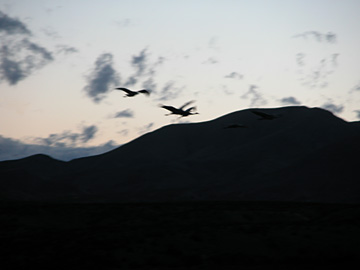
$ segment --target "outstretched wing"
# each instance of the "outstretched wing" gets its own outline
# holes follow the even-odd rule
[[[191,107],[184,111],[189,112],[196,111],[196,107],[194,106],[192,107]]]
[[[127,94],[131,94],[134,93],[134,92],[126,88],[114,88],[120,90],[121,90],[127,93]]]
[[[147,89],[143,89],[138,91],[140,93],[142,93],[148,95],[150,95],[150,91],[146,90]]]
[[[187,106],[195,102],[194,100],[192,101],[190,101],[186,103],[179,108],[179,110],[182,110]]]
[[[178,109],[174,108],[176,107],[164,105],[160,105],[160,107],[170,111],[173,113],[177,113],[178,111]]]

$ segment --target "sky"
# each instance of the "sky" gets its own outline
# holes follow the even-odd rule
[[[39,153],[43,153],[64,161],[75,158],[103,153],[168,124],[208,121],[234,111],[250,108],[268,108],[294,105],[325,108],[346,121],[360,121],[360,21],[358,17],[360,0],[255,0],[251,1],[233,0],[186,0],[180,1],[148,0],[0,0],[0,160],[16,159]],[[168,112],[159,105],[180,106],[193,100],[199,114],[180,119],[175,115],[165,116]],[[127,99],[116,87],[124,87],[134,90],[147,89],[152,92],[149,97],[142,94]]]

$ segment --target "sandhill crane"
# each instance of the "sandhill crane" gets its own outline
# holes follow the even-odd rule
[[[180,117],[185,117],[190,115],[199,114],[196,112],[192,112],[196,110],[196,107],[191,107],[185,110],[183,109],[187,106],[194,102],[195,101],[189,101],[179,108],[176,108],[172,106],[162,105],[160,105],[160,107],[170,111],[172,113],[166,114],[169,115],[173,114],[176,115],[180,115]]]
[[[140,93],[147,94],[145,95],[150,95],[150,91],[145,89],[140,90],[136,91],[133,91],[126,88],[115,88],[115,89],[124,91],[127,94],[123,97],[132,97]]]
[[[276,118],[278,118],[278,116],[273,115],[258,111],[250,111],[253,113],[261,117],[259,120],[272,120]]]

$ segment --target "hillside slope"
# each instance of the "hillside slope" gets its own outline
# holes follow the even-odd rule
[[[360,185],[357,180],[359,175],[358,170],[354,167],[357,154],[359,150],[360,126],[358,122],[349,123],[322,109],[302,107],[283,107],[271,109],[250,109],[234,112],[210,121],[199,123],[169,125],[144,135],[123,146],[102,155],[78,159],[65,163],[57,164],[62,168],[53,174],[52,181],[72,188],[67,197],[75,197],[85,200],[116,201],[208,200],[268,200],[360,202]],[[27,171],[33,176],[45,179],[42,170],[33,168]],[[276,117],[271,120],[263,119],[253,111],[266,113]],[[0,174],[5,172],[4,166],[0,162]]]

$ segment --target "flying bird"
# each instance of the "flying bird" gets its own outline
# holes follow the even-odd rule
[[[127,94],[123,97],[132,97],[140,93],[148,95],[150,95],[150,91],[145,89],[140,90],[136,91],[133,91],[126,88],[115,88],[115,89],[124,91]]]
[[[276,118],[278,118],[278,116],[273,115],[258,111],[250,111],[253,113],[261,117],[259,120],[272,120]]]
[[[189,101],[182,106],[178,108],[172,107],[174,106],[160,105],[160,107],[165,109],[171,112],[172,113],[166,114],[169,115],[173,114],[176,115],[180,115],[180,117],[185,117],[191,115],[198,114],[197,112],[193,112],[196,110],[196,107],[191,107],[185,110],[184,108],[189,105],[193,103],[195,101]]]

